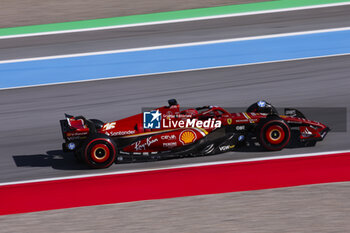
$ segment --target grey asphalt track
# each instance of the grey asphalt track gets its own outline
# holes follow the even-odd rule
[[[281,33],[333,28],[350,26],[350,6],[342,6],[338,7],[333,7],[317,9],[248,16],[209,20],[139,27],[87,32],[73,33],[57,35],[23,38],[1,40],[0,45],[0,60],[16,59],[21,58],[47,56],[65,54],[111,50],[171,44],[213,40]]]
[[[325,140],[313,148],[286,149],[280,152],[232,152],[214,156],[168,160],[164,161],[127,164],[116,164],[105,170],[91,170],[84,166],[77,164],[71,155],[60,152],[62,141],[59,122],[65,112],[75,115],[83,115],[89,118],[96,118],[106,121],[119,119],[140,112],[142,107],[165,105],[168,98],[176,98],[184,106],[217,105],[232,107],[246,106],[260,99],[265,99],[279,107],[289,106],[298,107],[345,107],[349,109],[350,91],[350,56],[327,58],[208,70],[100,81],[9,90],[0,91],[0,182],[6,182],[74,175],[99,173],[132,169],[155,168],[173,165],[212,161],[217,161],[324,151],[350,149],[348,132],[334,132],[329,134]],[[38,37],[7,40],[1,40],[0,59],[5,59],[49,55],[56,55],[61,53],[95,51],[101,49],[112,49],[228,38],[286,32],[349,26],[349,7],[333,7],[331,8],[234,18],[157,26],[85,33],[58,35],[54,37]],[[333,119],[332,111],[323,113]]]
[[[349,72],[350,56],[337,57],[276,63],[199,71],[100,81],[0,91],[0,104],[1,108],[0,119],[0,182],[6,182],[42,178],[65,176],[147,168],[155,168],[167,166],[199,162],[216,161],[291,154],[350,149],[348,133],[330,133],[325,140],[313,148],[302,148],[286,149],[280,152],[234,152],[205,157],[178,159],[154,162],[126,164],[115,164],[107,170],[91,170],[82,165],[76,164],[71,155],[62,155],[60,148],[62,140],[58,121],[63,118],[63,113],[69,113],[75,115],[81,114],[89,118],[96,118],[106,121],[114,120],[141,112],[142,107],[166,105],[167,99],[175,98],[184,106],[218,105],[230,107],[235,106],[247,106],[257,100],[263,98],[277,106],[312,107],[345,107],[349,109],[350,87]],[[327,112],[329,118],[333,117],[331,112]]]
[[[107,170],[91,170],[82,165],[77,165],[71,155],[61,155],[60,146],[62,141],[58,121],[63,118],[63,113],[82,114],[89,118],[97,118],[107,121],[117,119],[140,112],[142,107],[165,105],[168,98],[176,98],[183,106],[218,105],[229,107],[247,106],[258,99],[265,99],[277,106],[308,107],[345,107],[349,116],[350,88],[350,56],[337,57],[219,69],[140,77],[0,91],[0,183],[41,178],[108,172],[132,169],[153,168],[208,161],[216,161],[350,149],[349,132],[332,132],[314,148],[287,148],[280,152],[234,152],[205,157],[178,159],[154,162],[127,164],[115,164]],[[336,183],[268,190],[201,196],[66,209],[0,217],[0,232],[58,232],[245,232],[347,232],[349,228],[349,183]],[[349,26],[349,6],[319,10],[235,18],[223,20],[128,29],[53,37],[43,37],[0,41],[0,60],[6,59],[111,49],[237,37],[275,33]],[[325,111],[322,115],[332,128],[336,126],[335,117],[331,111]],[[310,115],[310,118],[318,119],[320,115]],[[349,126],[349,118],[345,120]]]

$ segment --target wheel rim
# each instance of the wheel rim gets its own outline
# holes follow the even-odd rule
[[[268,128],[265,135],[269,143],[276,145],[276,144],[280,144],[285,138],[285,133],[282,127],[278,125],[273,125]]]
[[[106,145],[102,144],[96,144],[91,150],[91,157],[94,162],[101,163],[105,162],[109,157],[110,155],[110,151],[108,147]]]

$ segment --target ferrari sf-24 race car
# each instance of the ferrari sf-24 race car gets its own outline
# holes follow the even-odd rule
[[[82,116],[75,117],[66,114],[66,119],[60,121],[63,137],[65,141],[62,145],[64,152],[72,151],[77,159],[94,168],[107,168],[116,161],[146,159],[159,159],[172,157],[197,156],[221,153],[245,146],[252,140],[266,150],[273,151],[280,150],[286,147],[292,139],[302,146],[313,146],[324,138],[330,129],[324,124],[307,119],[298,109],[285,108],[284,115],[279,115],[275,107],[265,101],[259,101],[249,106],[245,112],[231,113],[219,106],[207,106],[182,110],[175,99],[170,99],[168,105],[112,122],[105,123],[96,119],[87,119]]]

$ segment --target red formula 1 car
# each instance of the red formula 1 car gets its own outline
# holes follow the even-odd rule
[[[145,159],[158,159],[172,157],[206,155],[220,153],[233,150],[239,146],[247,146],[248,142],[252,140],[263,148],[270,151],[280,150],[287,146],[292,140],[297,141],[302,146],[313,146],[324,138],[329,130],[324,124],[306,119],[302,113],[295,109],[285,109],[284,115],[279,115],[274,107],[265,101],[260,101],[253,104],[244,112],[231,113],[220,107],[214,106],[208,106],[186,109],[181,111],[176,99],[168,100],[169,105],[112,122],[105,123],[95,119],[87,119],[81,116],[74,117],[66,114],[66,119],[60,121],[62,131],[65,142],[62,146],[64,152],[73,151],[77,159],[84,162],[94,168],[107,168],[115,161]]]

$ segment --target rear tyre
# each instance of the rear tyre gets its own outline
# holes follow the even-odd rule
[[[97,169],[110,167],[112,165],[116,158],[116,146],[114,142],[109,138],[103,135],[96,135],[95,137],[90,139],[86,144],[84,147],[83,155],[83,159],[86,164],[93,168],[97,168]]]
[[[290,140],[291,133],[290,128],[287,123],[286,123],[281,119],[278,117],[274,117],[270,119],[266,119],[265,121],[261,122],[261,124],[258,128],[257,135],[258,140],[261,146],[268,150],[273,151],[277,151],[282,149],[286,146],[287,146]]]

